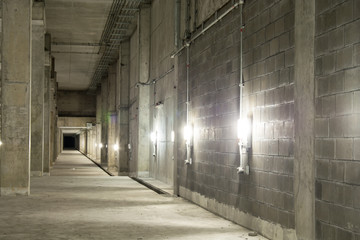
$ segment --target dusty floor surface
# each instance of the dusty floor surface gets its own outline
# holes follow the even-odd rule
[[[67,152],[61,155],[49,177],[37,177],[31,179],[31,196],[0,197],[0,239],[43,240],[62,239],[66,240],[85,239],[128,239],[141,240],[184,239],[198,240],[246,239],[251,240],[266,239],[259,236],[255,237],[247,236],[250,231],[223,219],[209,212],[180,198],[171,197],[158,194],[127,177],[109,177],[89,160],[78,152]]]

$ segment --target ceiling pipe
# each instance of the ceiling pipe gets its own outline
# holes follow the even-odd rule
[[[174,40],[176,51],[179,48],[180,44],[180,23],[181,5],[181,0],[174,0],[175,2],[175,6],[174,10],[175,12],[174,16],[175,24],[174,22],[175,27]]]
[[[202,31],[198,33],[194,36],[188,40],[186,42],[183,46],[170,56],[173,58],[182,52],[186,47],[192,43],[199,37],[202,35],[213,26],[218,22],[221,20],[233,10],[244,3],[244,1],[242,0],[240,0],[232,5],[229,9],[219,16],[212,22],[209,25],[202,29]],[[217,12],[216,11],[215,16],[217,16]]]

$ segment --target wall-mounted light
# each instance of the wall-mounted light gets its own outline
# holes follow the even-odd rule
[[[193,130],[192,126],[190,125],[186,125],[184,128],[184,139],[186,144],[188,145],[192,144]]]
[[[153,132],[151,132],[150,137],[150,138],[153,144],[154,142],[154,145],[157,141],[157,132],[155,131]]]
[[[243,156],[243,154],[249,154],[249,153],[251,149],[251,145],[252,139],[251,141],[252,129],[251,119],[247,114],[246,117],[238,120],[237,130],[237,134],[239,147],[240,161],[240,165],[237,169],[238,174],[239,173],[244,173],[248,175],[249,174],[248,155],[246,159]]]
[[[1,140],[0,141],[0,146],[3,144]]]
[[[119,145],[118,144],[114,144],[113,147],[114,151],[118,151],[119,149]]]
[[[102,145],[104,144],[100,143],[98,145],[100,149],[104,146]]]
[[[155,131],[150,134],[150,138],[153,144],[153,157],[156,157],[157,149],[157,136],[158,138],[157,133],[157,131]]]
[[[184,127],[184,138],[186,146],[187,157],[185,161],[185,164],[192,164],[192,158],[193,140],[193,126],[189,124]]]
[[[171,131],[171,142],[175,142],[175,132],[173,131]]]
[[[248,148],[250,148],[251,141],[250,141],[251,125],[250,119],[246,117],[247,118],[239,119],[238,122],[237,131],[237,135],[239,140],[239,144],[246,150]]]

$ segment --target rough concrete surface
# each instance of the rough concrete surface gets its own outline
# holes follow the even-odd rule
[[[248,230],[214,215],[201,208],[182,199],[158,194],[127,177],[113,177],[105,176],[103,171],[98,168],[85,157],[76,151],[68,151],[61,154],[51,173],[57,176],[35,177],[31,179],[32,191],[30,197],[0,197],[0,239],[48,239],[145,239],[266,239],[260,236],[252,237],[248,236]]]

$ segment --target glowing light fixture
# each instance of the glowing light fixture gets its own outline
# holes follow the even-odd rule
[[[153,144],[153,157],[156,157],[157,149],[157,131],[155,131],[150,134],[150,138]]]
[[[249,141],[249,137],[251,130],[251,124],[249,119],[247,118],[243,118],[245,119],[239,119],[238,122],[237,131],[238,129],[237,135],[239,140],[239,144],[240,144],[244,147],[248,148]]]
[[[0,146],[3,144],[1,140],[0,141]]]
[[[184,128],[184,138],[187,145],[191,144],[191,142],[193,134],[193,130],[191,125],[186,125]]]
[[[175,132],[173,131],[171,131],[171,142],[175,142]]]
[[[189,165],[192,164],[192,160],[193,142],[193,126],[191,125],[186,125],[184,128],[184,138],[186,146],[186,149],[187,157],[185,161],[185,164]]]
[[[153,143],[155,144],[157,141],[157,132],[155,132],[157,131],[153,132],[150,134],[150,138]]]
[[[100,144],[98,145],[100,149],[104,146],[103,145],[102,143],[98,143]]]
[[[249,174],[248,155],[246,158],[242,155],[246,153],[250,154],[249,153],[251,148],[251,134],[252,130],[251,119],[250,117],[246,115],[247,117],[239,119],[238,121],[237,130],[237,135],[239,142],[240,165],[237,169],[238,173],[244,173],[248,175]]]
[[[118,144],[114,144],[113,147],[114,150],[117,151],[119,150],[119,145]]]

